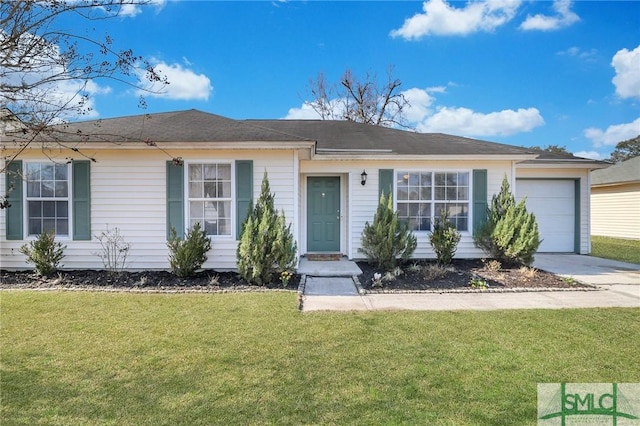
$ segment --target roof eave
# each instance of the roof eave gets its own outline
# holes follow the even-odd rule
[[[396,154],[392,152],[362,152],[347,151],[339,153],[331,153],[315,152],[314,160],[339,160],[343,161],[348,160],[395,160],[448,161],[467,161],[471,160],[476,161],[480,160],[485,161],[524,161],[534,159],[537,155],[521,154],[477,154],[473,155],[469,154],[433,154],[429,155],[417,154]]]
[[[635,180],[618,181],[614,182],[598,182],[596,183],[592,181],[591,184],[592,187],[608,187],[613,186],[630,185],[639,184],[640,182],[640,178]]]
[[[535,159],[533,160],[519,163],[518,167],[527,168],[577,168],[594,170],[606,168],[610,166],[610,164],[597,160],[579,159],[563,159],[559,160],[543,159]]]
[[[163,149],[187,149],[191,150],[200,149],[220,149],[263,150],[304,149],[315,150],[315,141],[275,141],[271,142],[257,141],[247,141],[237,142],[227,141],[225,142],[155,142],[155,144]],[[148,149],[148,145],[141,141],[111,142],[100,142],[85,141],[81,142],[47,142],[34,144],[24,149],[42,150],[43,146],[48,147],[63,146],[81,150],[86,149],[117,150]],[[16,149],[20,149],[20,147],[3,146],[6,150]]]

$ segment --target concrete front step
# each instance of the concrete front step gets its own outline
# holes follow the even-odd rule
[[[356,276],[362,273],[362,272],[356,263],[345,258],[335,261],[314,261],[310,260],[303,256],[300,260],[297,270],[297,274],[318,277],[349,277]]]

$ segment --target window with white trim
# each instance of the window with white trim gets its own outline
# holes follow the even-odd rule
[[[70,178],[69,165],[45,162],[28,162],[25,166],[27,226],[29,236],[34,236],[44,233],[54,232],[56,236],[69,236],[69,197],[70,191],[69,186]]]
[[[188,164],[188,212],[189,226],[193,227],[198,221],[207,235],[213,236],[218,235],[230,236],[232,232],[232,176],[231,163],[204,163],[202,164]]]
[[[449,221],[455,226],[458,231],[467,231],[469,227],[469,172],[442,172],[420,171],[396,171],[396,206],[400,219],[408,222],[411,230],[416,231],[430,231],[435,218],[440,218],[442,210],[447,210],[449,214]]]

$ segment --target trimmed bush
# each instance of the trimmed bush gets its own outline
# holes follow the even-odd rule
[[[211,248],[211,242],[210,238],[206,236],[206,232],[202,230],[199,222],[196,222],[192,228],[188,229],[184,239],[178,237],[175,228],[172,228],[170,237],[167,243],[169,250],[169,259],[171,268],[173,273],[182,278],[192,276],[206,262],[207,258],[206,254]]]
[[[285,216],[283,211],[277,212],[274,205],[274,196],[271,192],[267,174],[265,170],[261,188],[261,193],[255,205],[250,208],[250,212],[242,227],[240,241],[237,250],[238,273],[247,281],[252,284],[261,286],[272,283],[277,279],[281,279],[283,273],[290,272],[294,268],[296,261],[297,246],[291,231],[291,224],[287,225]]]
[[[47,277],[57,271],[60,262],[64,256],[64,250],[67,248],[59,242],[55,242],[55,232],[41,234],[34,240],[29,242],[29,244],[25,244],[20,247],[19,251],[26,256],[26,262],[34,265],[36,274]]]
[[[526,211],[525,199],[516,204],[515,198],[511,192],[506,176],[503,179],[500,192],[492,197],[491,205],[488,210],[487,221],[484,225],[474,236],[474,242],[476,246],[482,249],[493,258],[504,264],[529,265],[533,262],[535,253],[541,243],[536,219],[534,214]]]
[[[364,254],[370,262],[375,263],[377,266],[385,271],[392,271],[397,265],[398,258],[404,261],[409,259],[417,247],[417,239],[409,228],[407,223],[399,219],[398,212],[393,210],[393,204],[391,196],[387,199],[383,193],[380,198],[380,201],[372,223],[366,222],[362,235],[362,245],[359,252]]]
[[[441,265],[447,265],[451,263],[454,257],[459,242],[461,237],[460,233],[456,230],[455,226],[449,221],[448,210],[444,209],[441,213],[441,216],[435,220],[432,233],[430,235],[430,243],[437,256],[437,262]]]

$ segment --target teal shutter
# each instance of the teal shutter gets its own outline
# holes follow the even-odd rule
[[[394,172],[393,169],[379,169],[379,198],[382,196],[383,192],[388,196],[390,195],[393,196],[393,176]]]
[[[473,202],[473,233],[475,234],[487,220],[487,210],[488,206],[487,201],[487,169],[478,169],[473,171],[473,194],[472,198]]]
[[[6,209],[6,236],[7,240],[23,240],[23,192],[22,169],[22,161],[16,160],[8,164],[6,168],[5,183],[5,195],[10,206]]]
[[[238,160],[235,162],[236,194],[236,239],[239,240],[243,224],[249,213],[249,209],[252,203],[253,197],[253,160]]]
[[[175,228],[178,237],[183,238],[185,229],[184,214],[184,165],[180,164],[176,165],[173,161],[167,161],[166,168],[166,174],[167,184],[166,188],[167,196],[167,239],[171,234],[171,229]]]
[[[73,225],[73,240],[91,240],[91,216],[90,193],[90,161],[72,161],[73,192],[72,197]]]

